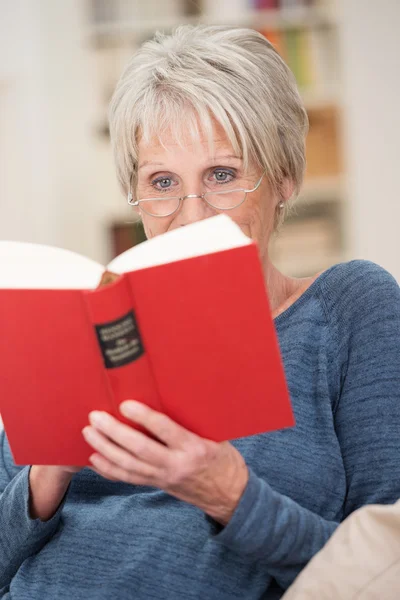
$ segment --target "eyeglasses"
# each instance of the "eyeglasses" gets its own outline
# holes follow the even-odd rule
[[[256,191],[260,185],[265,172],[263,173],[253,189],[241,189],[227,190],[215,192],[206,192],[200,195],[191,194],[181,197],[158,197],[134,200],[130,188],[127,198],[127,202],[132,206],[139,206],[141,210],[147,214],[154,217],[166,217],[175,213],[180,207],[183,201],[187,198],[201,198],[210,206],[218,210],[231,210],[238,207],[245,201],[247,194]]]

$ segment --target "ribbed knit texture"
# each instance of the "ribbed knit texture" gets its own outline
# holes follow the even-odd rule
[[[321,275],[295,303],[275,320],[296,420],[296,427],[233,441],[250,466],[250,480],[234,516],[224,529],[197,509],[157,489],[108,481],[87,468],[75,475],[60,509],[50,521],[31,520],[28,511],[28,467],[15,467],[5,435],[1,436],[0,485],[0,597],[18,600],[120,600],[261,599],[278,599],[313,555],[320,550],[342,519],[365,503],[392,503],[400,497],[400,292],[398,284],[384,269],[366,261],[354,261],[334,266]],[[261,396],[268,404],[268,389],[261,390]]]

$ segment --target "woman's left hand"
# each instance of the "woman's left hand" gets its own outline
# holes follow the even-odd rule
[[[89,418],[91,425],[83,429],[84,438],[97,452],[90,457],[94,471],[106,478],[131,484],[157,487],[178,498],[196,506],[223,525],[228,523],[243,493],[248,481],[248,470],[244,459],[234,446],[227,442],[218,443],[198,436],[182,427],[165,415],[151,409],[143,403],[132,401],[125,401],[120,406],[121,413],[127,418],[144,427],[163,443],[157,441],[118,420],[106,412],[91,412]]]

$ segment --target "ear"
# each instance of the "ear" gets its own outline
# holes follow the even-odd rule
[[[136,214],[139,220],[141,215],[140,211],[139,206],[136,206],[130,205],[130,201],[135,199],[134,198],[133,194],[131,191],[127,191],[126,196],[127,203],[128,203],[130,207]]]
[[[280,199],[285,202],[289,200],[292,196],[294,192],[295,186],[294,182],[288,178],[284,178],[282,182],[279,189],[280,189]]]

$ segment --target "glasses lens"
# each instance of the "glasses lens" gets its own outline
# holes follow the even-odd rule
[[[217,209],[222,210],[228,210],[236,207],[240,205],[244,200],[247,193],[243,190],[233,190],[231,191],[222,192],[214,193],[206,193],[204,197],[207,202],[212,206]]]
[[[139,200],[139,205],[142,210],[148,214],[152,216],[159,216],[157,217],[167,216],[173,213],[178,209],[180,200],[179,197],[172,197],[166,198],[154,198]]]

